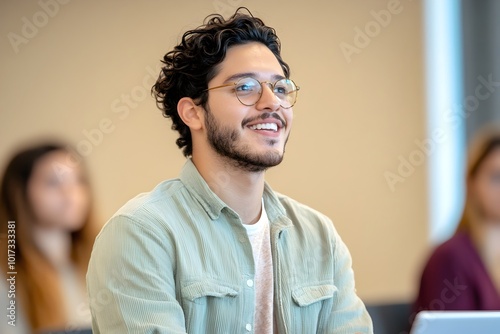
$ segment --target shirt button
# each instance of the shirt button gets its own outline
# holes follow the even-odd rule
[[[245,328],[246,328],[247,331],[251,331],[252,329],[252,325],[250,324],[246,324]]]
[[[253,287],[254,283],[253,280],[249,279],[250,280],[246,280],[248,281],[246,282],[248,287]]]

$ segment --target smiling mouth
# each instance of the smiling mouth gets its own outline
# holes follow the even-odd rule
[[[249,125],[249,129],[254,130],[269,130],[267,131],[277,132],[278,130],[278,125],[275,123],[261,123],[250,126]]]

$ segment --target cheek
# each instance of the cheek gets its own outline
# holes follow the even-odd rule
[[[74,192],[71,199],[72,205],[71,205],[74,209],[74,211],[80,214],[84,214],[88,211],[90,202],[90,198],[89,193],[87,189],[83,187],[81,187],[74,191]]]
[[[493,184],[486,180],[477,183],[474,189],[474,193],[476,196],[476,201],[479,206],[485,214],[490,216],[494,216],[495,219],[500,217],[500,186],[497,184]]]
[[[71,189],[65,191],[62,201],[60,203],[60,207],[58,207],[59,220],[61,224],[68,227],[72,227],[78,225],[85,217],[89,208],[89,195],[87,189],[83,187],[74,187]]]
[[[288,129],[287,129],[289,132],[293,123],[293,110],[291,109],[287,109],[283,114]]]
[[[41,187],[37,187],[32,189],[29,196],[31,207],[32,205],[35,220],[40,221],[48,222],[52,221],[56,219],[58,215],[64,199],[58,192],[51,189],[42,189]]]
[[[31,195],[31,201],[36,221],[52,226],[57,226],[71,228],[77,228],[85,218],[89,208],[90,201],[87,189],[84,187],[74,187],[73,189],[64,191],[63,189],[56,188],[40,189],[34,190]]]
[[[250,107],[244,106],[239,102],[234,94],[230,95],[226,95],[225,92],[219,92],[223,94],[214,94],[214,96],[209,96],[208,105],[210,111],[212,115],[219,123],[224,124],[235,123],[239,118],[239,125],[243,119],[249,112]]]
[[[494,185],[490,185],[488,193],[488,198],[487,203],[489,210],[495,212],[497,216],[498,215],[500,214],[500,185],[496,184]]]

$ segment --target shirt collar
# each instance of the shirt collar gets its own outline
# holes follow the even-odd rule
[[[188,158],[181,172],[180,177],[181,181],[192,195],[193,195],[202,206],[210,217],[213,220],[218,218],[223,208],[228,207],[210,188],[199,172],[190,157]]]
[[[210,188],[199,172],[190,157],[188,158],[180,174],[180,180],[202,206],[213,221],[220,216],[221,212],[225,207],[235,214],[233,210],[228,207]],[[265,182],[263,198],[270,223],[282,217],[286,217],[286,211],[278,197],[268,184]],[[291,224],[290,219],[284,219],[287,221]]]

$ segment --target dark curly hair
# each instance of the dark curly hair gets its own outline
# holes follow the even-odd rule
[[[287,78],[290,78],[290,69],[287,63],[281,59],[281,46],[280,41],[274,29],[265,25],[261,19],[254,17],[246,7],[241,7],[228,19],[224,19],[220,14],[213,14],[205,17],[204,24],[195,29],[187,31],[182,37],[180,44],[175,46],[173,50],[165,54],[162,61],[164,65],[156,82],[153,86],[151,91],[156,100],[157,105],[162,111],[163,116],[172,119],[172,129],[178,131],[181,136],[175,141],[179,148],[183,148],[183,153],[186,157],[192,155],[192,140],[189,127],[183,122],[177,111],[177,104],[182,97],[190,97],[199,105],[206,109],[206,104],[208,100],[207,83],[218,74],[218,66],[224,59],[229,48],[233,46],[253,42],[260,42],[269,48],[277,58]],[[239,12],[244,9],[248,14]]]

